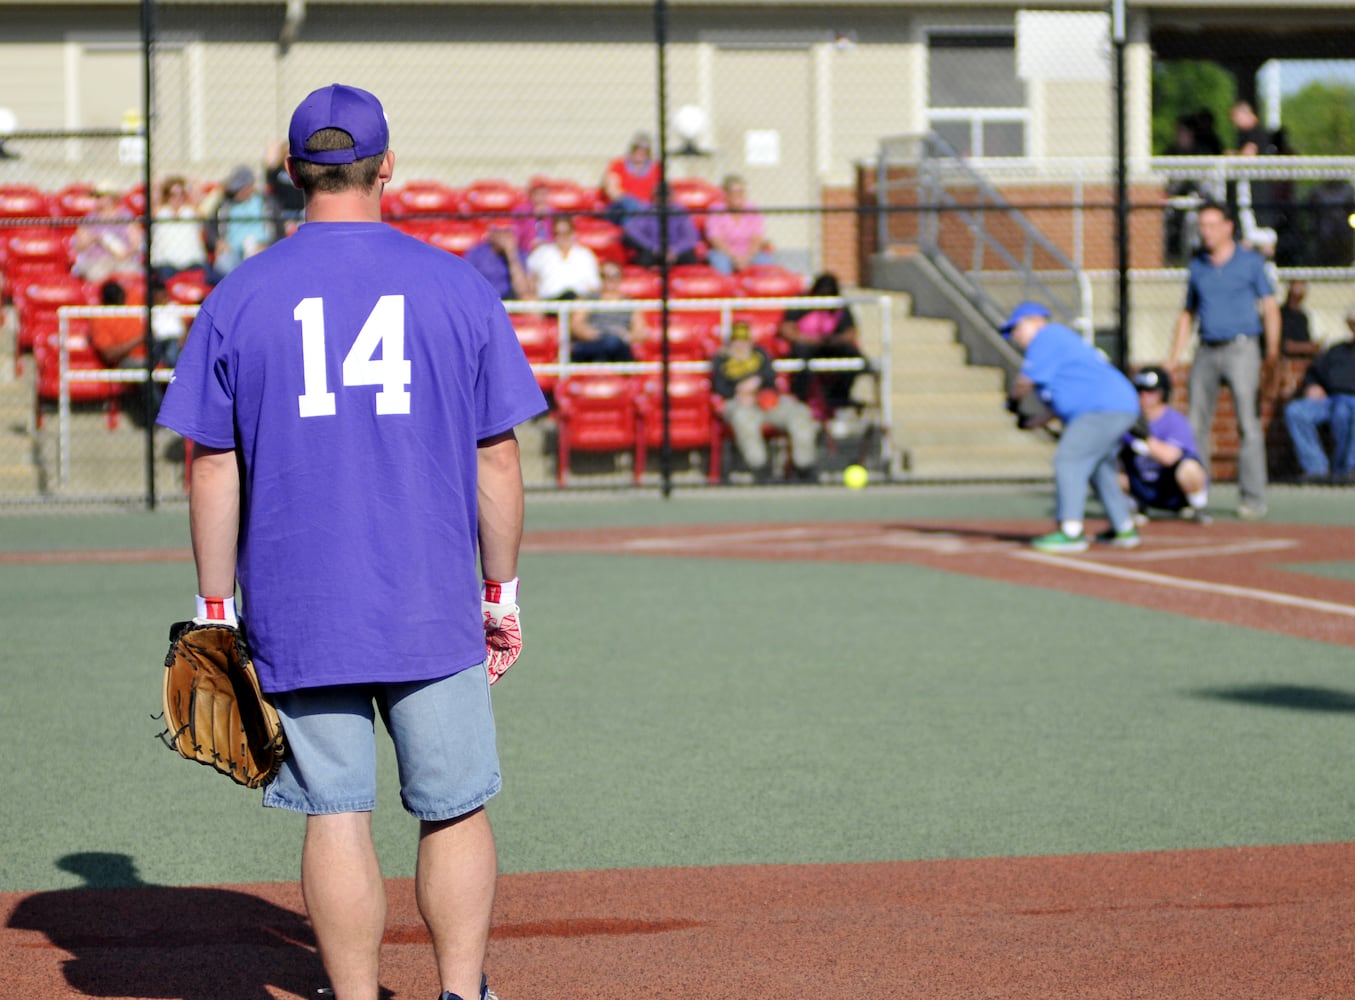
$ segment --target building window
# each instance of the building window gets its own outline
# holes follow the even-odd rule
[[[1020,157],[1026,154],[1026,133],[1028,118],[1025,83],[1017,77],[1015,37],[1011,32],[974,32],[932,31],[928,36],[928,126],[964,157]]]

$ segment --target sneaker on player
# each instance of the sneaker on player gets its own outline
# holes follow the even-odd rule
[[[1209,525],[1213,523],[1213,518],[1204,507],[1196,507],[1188,506],[1181,509],[1178,513],[1178,519],[1200,525]]]
[[[1086,552],[1090,546],[1085,534],[1073,535],[1066,534],[1061,530],[1053,532],[1033,539],[1030,544],[1035,549],[1042,552],[1069,553]]]
[[[1137,548],[1141,543],[1141,537],[1138,531],[1133,527],[1123,530],[1117,530],[1113,528],[1109,528],[1097,534],[1096,541],[1101,544],[1105,544],[1118,548]]]
[[[497,995],[487,987],[487,976],[482,975],[482,980],[479,995],[479,1000],[498,1000]],[[439,1000],[462,1000],[459,995],[449,991],[443,991],[440,995]]]

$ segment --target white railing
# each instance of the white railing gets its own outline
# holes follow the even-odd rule
[[[721,316],[718,328],[722,341],[727,341],[735,312],[848,307],[876,308],[880,313],[880,354],[874,361],[857,358],[813,360],[781,359],[773,362],[777,371],[864,371],[876,377],[880,458],[884,468],[890,468],[891,452],[892,403],[890,385],[892,342],[890,296],[853,295],[838,297],[777,297],[701,299],[668,299],[669,312],[718,312]],[[116,368],[71,370],[69,363],[70,321],[98,317],[145,316],[145,306],[65,306],[58,308],[58,483],[64,490],[70,479],[71,385],[76,382],[107,382],[144,383],[147,378],[166,383],[173,377],[170,369]],[[532,364],[533,373],[564,378],[574,374],[659,374],[662,370],[662,362],[570,362],[569,320],[573,313],[599,311],[661,311],[663,299],[607,300],[578,299],[574,300],[505,301],[508,313],[554,314],[558,321],[559,352],[557,362]],[[670,372],[710,372],[710,361],[669,361]],[[154,307],[173,311],[185,317],[194,316],[200,307],[174,304]]]

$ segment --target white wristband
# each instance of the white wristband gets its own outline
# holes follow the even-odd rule
[[[1134,438],[1130,443],[1130,449],[1137,454],[1143,456],[1148,456],[1150,453],[1150,448],[1146,439]]]
[[[519,578],[515,576],[512,580],[502,582],[487,580],[483,581],[481,594],[484,601],[497,604],[516,604],[518,598]]]

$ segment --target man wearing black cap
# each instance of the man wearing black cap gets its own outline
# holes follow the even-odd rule
[[[204,303],[190,332],[157,419],[194,442],[189,515],[199,588],[197,619],[236,626],[236,579],[247,602],[250,646],[261,683],[281,716],[287,747],[281,771],[264,791],[264,805],[306,814],[301,887],[327,975],[337,1000],[377,1000],[385,911],[384,884],[371,835],[377,773],[374,723],[379,714],[394,743],[404,807],[420,821],[415,897],[432,939],[444,1000],[488,1000],[483,968],[497,873],[495,841],[483,806],[501,785],[489,688],[521,652],[516,569],[524,510],[516,425],[544,411],[544,400],[496,292],[461,259],[396,231],[381,221],[380,194],[394,173],[385,114],[375,95],[337,84],[310,93],[292,115],[286,169],[305,197],[305,221],[294,235],[241,262]]]
[[[1173,512],[1183,519],[1203,524],[1211,521],[1206,509],[1208,493],[1208,477],[1199,456],[1190,422],[1184,414],[1169,406],[1172,384],[1168,372],[1161,367],[1149,366],[1139,370],[1133,377],[1146,427],[1146,434],[1126,434],[1120,456],[1128,492],[1142,513],[1151,508]]]

